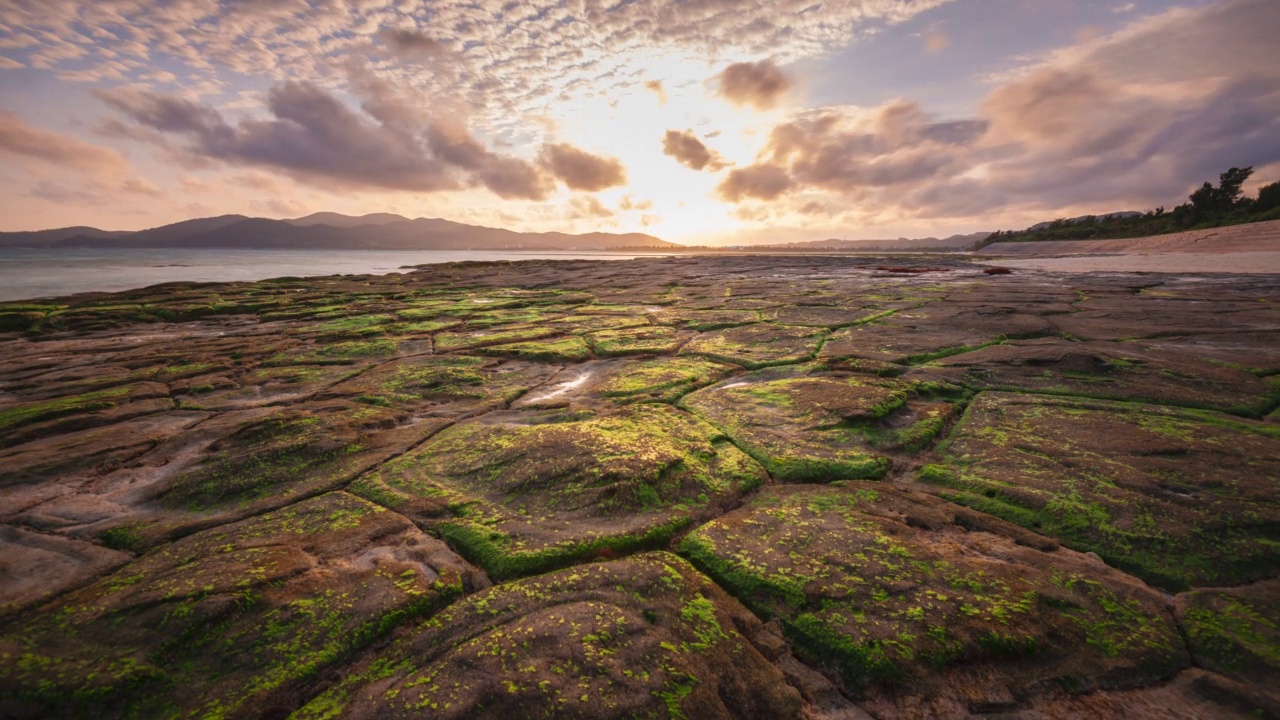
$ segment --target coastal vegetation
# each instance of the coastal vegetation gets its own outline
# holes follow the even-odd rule
[[[1233,167],[1220,174],[1216,185],[1208,181],[1188,196],[1188,201],[1168,210],[1162,207],[1144,212],[1125,212],[1070,218],[1061,218],[1022,230],[996,231],[979,243],[978,248],[997,242],[1014,242],[1132,238],[1275,220],[1280,220],[1280,181],[1261,186],[1256,197],[1245,196],[1241,187],[1253,174],[1253,167]]]

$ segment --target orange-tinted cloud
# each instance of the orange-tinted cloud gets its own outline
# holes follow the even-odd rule
[[[564,143],[544,144],[540,157],[541,165],[571,189],[592,192],[626,184],[626,173],[623,164],[615,158],[598,156]]]
[[[736,105],[753,107],[759,110],[772,109],[790,89],[791,81],[769,58],[756,62],[745,62],[729,65],[718,77],[719,93],[728,100]]]
[[[665,155],[672,157],[681,164],[698,171],[706,170],[712,172],[717,172],[730,164],[713,151],[708,148],[690,131],[668,130],[665,134],[663,142],[663,151]]]
[[[746,199],[775,200],[793,188],[795,184],[784,169],[775,165],[757,164],[730,171],[727,177],[717,186],[717,195],[727,201],[737,203]]]

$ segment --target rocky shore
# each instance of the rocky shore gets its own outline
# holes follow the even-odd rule
[[[279,279],[253,283],[172,283],[126,292],[0,304],[0,717],[330,718],[1280,718],[1280,276],[1009,272],[953,258],[729,256],[433,265],[395,275]]]

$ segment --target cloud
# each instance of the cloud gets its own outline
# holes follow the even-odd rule
[[[755,107],[758,111],[772,109],[788,91],[792,85],[789,79],[769,58],[756,62],[746,62],[731,64],[717,76],[719,93],[735,105]]]
[[[818,197],[838,198],[844,208],[865,220],[971,218],[999,213],[1046,214],[1075,208],[1082,212],[1143,208],[1181,202],[1190,190],[1231,166],[1280,164],[1280,69],[1268,55],[1280,26],[1280,6],[1268,0],[1236,0],[1193,10],[1177,9],[1139,20],[1119,32],[1066,47],[991,90],[974,117],[951,120],[936,117],[911,100],[897,99],[875,108],[830,107],[801,112],[774,127],[754,166],[733,171],[718,190],[725,201],[772,200],[797,213]]]
[[[378,37],[390,48],[398,54],[411,57],[434,58],[447,54],[450,50],[447,45],[415,29],[408,28],[384,29],[378,33]]]
[[[71,202],[82,200],[100,205],[113,193],[158,196],[162,194],[153,184],[138,175],[121,154],[114,150],[85,142],[73,137],[34,128],[13,112],[0,111],[0,153],[29,158],[65,170],[73,171],[79,175],[70,175],[71,185],[43,180],[34,185],[31,195],[45,199]]]
[[[626,172],[621,162],[615,158],[597,156],[564,143],[544,145],[540,156],[540,164],[571,189],[594,192],[626,183]]]
[[[612,218],[616,213],[602,205],[598,199],[592,196],[576,196],[569,202],[571,220]]]
[[[316,85],[291,81],[274,86],[266,96],[270,119],[246,119],[233,126],[214,108],[185,99],[138,90],[120,89],[98,92],[101,99],[139,125],[160,132],[185,136],[189,153],[230,163],[251,165],[283,171],[296,176],[354,188],[380,188],[426,192],[458,189],[472,184],[482,185],[500,197],[539,200],[547,198],[552,184],[540,170],[527,161],[487,150],[460,125],[439,122],[390,94],[371,94],[359,113]]]
[[[761,200],[776,200],[794,187],[794,183],[783,168],[773,165],[762,164],[732,170],[718,186],[716,190],[720,198],[729,202],[737,203],[749,198]]]
[[[0,151],[16,155],[34,158],[57,165],[90,172],[122,173],[131,172],[128,164],[120,154],[114,150],[84,142],[72,137],[45,131],[30,126],[15,113],[0,110]]]
[[[660,105],[665,105],[668,99],[662,80],[649,80],[644,82],[644,87],[655,94],[659,101]]]
[[[472,104],[471,123],[486,135],[516,134],[527,115],[547,112],[548,104],[572,107],[586,96],[622,89],[653,73],[653,60],[690,76],[664,78],[668,84],[702,78],[708,65],[768,55],[783,63],[830,52],[874,29],[903,22],[951,0],[726,0],[631,0],[621,3],[574,0],[434,0],[426,5],[402,0],[324,0],[217,1],[105,0],[98,2],[20,2],[1,3],[0,41],[16,44],[5,56],[26,66],[78,73],[85,79],[113,84],[138,83],[154,91],[144,78],[160,58],[185,88],[213,98],[245,78],[291,79],[325,85],[334,82],[352,60],[374,58],[386,49],[402,57],[439,59],[434,54],[447,49],[448,62],[435,62],[429,75],[410,63],[379,63],[379,73],[416,85],[436,102],[449,97]]]
[[[665,134],[663,142],[663,151],[665,155],[675,158],[677,162],[685,166],[698,171],[707,170],[711,172],[717,172],[730,164],[713,151],[709,149],[690,131],[684,131],[668,130]]]

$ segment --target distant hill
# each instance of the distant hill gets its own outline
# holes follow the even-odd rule
[[[0,247],[45,247],[68,238],[79,236],[107,238],[132,234],[126,231],[106,231],[95,228],[83,226],[72,227],[35,231],[9,232],[0,232]]]
[[[990,233],[985,231],[962,235],[955,235],[940,239],[932,237],[911,239],[907,238],[859,240],[843,240],[835,239],[752,246],[753,250],[764,249],[768,250],[805,251],[840,251],[847,252],[870,251],[959,251],[972,249],[975,245],[985,240]]]
[[[0,247],[156,248],[331,249],[428,250],[563,250],[664,249],[681,247],[646,234],[591,233],[579,235],[560,233],[527,233],[465,224],[437,218],[407,219],[397,215],[382,213],[356,217],[324,212],[290,220],[278,220],[231,215],[190,220],[135,232],[105,231],[85,226],[42,231],[0,233]]]
[[[334,227],[347,228],[363,225],[382,225],[409,220],[410,219],[400,215],[389,213],[374,213],[358,216],[349,216],[333,212],[318,212],[303,217],[285,220],[283,221],[297,226],[329,225]]]

